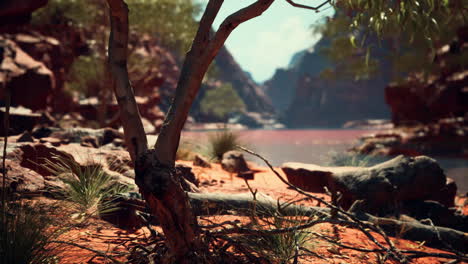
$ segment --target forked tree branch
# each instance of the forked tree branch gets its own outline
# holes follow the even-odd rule
[[[312,6],[308,5],[299,4],[291,0],[286,0],[286,2],[295,7],[300,8],[313,10],[317,11],[321,8],[327,4],[331,2],[331,0],[327,0],[316,6]]]
[[[209,66],[229,35],[239,24],[262,14],[271,4],[275,0],[258,0],[251,5],[238,11],[231,15],[223,22],[215,36],[211,40],[209,37],[213,22],[221,7],[223,0],[210,0],[201,20],[199,29],[196,36],[191,49],[187,55],[182,68],[178,84],[176,90],[174,101],[169,110],[157,141],[155,147],[156,156],[161,163],[167,166],[174,166],[175,160],[175,155],[179,144],[181,131],[185,123],[191,106],[197,94],[202,82],[204,76]]]
[[[264,11],[268,9],[275,0],[258,0],[252,4],[232,14],[225,19],[220,26],[216,33],[207,50],[206,56],[208,60],[212,60],[220,49],[224,44],[226,40],[234,29],[242,23],[256,17],[261,15]]]
[[[124,129],[125,140],[132,160],[135,162],[137,158],[147,151],[147,140],[132,87],[128,77],[127,64],[127,57],[128,35],[129,28],[128,21],[128,8],[123,0],[106,0],[109,6],[111,29],[109,40],[109,51],[108,61],[112,79],[112,85],[119,105],[121,121]]]
[[[225,0],[210,0],[200,21],[198,30],[193,42],[199,44],[205,43],[206,44],[210,41],[210,33],[215,19],[224,1]],[[191,50],[196,48],[200,49],[204,49],[207,45],[202,45],[200,46],[196,45],[192,45]]]

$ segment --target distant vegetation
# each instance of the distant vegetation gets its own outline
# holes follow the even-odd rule
[[[217,118],[227,122],[228,116],[232,113],[241,111],[245,109],[245,105],[243,101],[230,83],[226,83],[219,86],[220,87],[213,88],[207,91],[203,97],[200,102],[200,109],[202,113],[215,116]]]

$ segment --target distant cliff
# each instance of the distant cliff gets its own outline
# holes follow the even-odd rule
[[[265,91],[270,97],[275,108],[282,119],[281,121],[289,127],[295,128],[308,127],[340,127],[347,121],[361,119],[381,119],[390,117],[390,112],[384,101],[384,89],[390,80],[390,75],[386,70],[366,81],[343,80],[337,76],[330,81],[319,77],[322,71],[329,67],[336,67],[319,51],[330,44],[330,39],[322,38],[313,49],[302,51],[294,55],[288,68],[277,70],[273,78],[265,83]]]

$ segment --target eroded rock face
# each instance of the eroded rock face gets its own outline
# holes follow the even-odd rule
[[[10,191],[22,193],[27,192],[37,192],[41,191],[45,189],[44,178],[39,174],[33,170],[23,167],[18,163],[14,161],[10,160],[6,160],[6,167],[8,178],[7,176],[6,185],[10,190]]]
[[[468,112],[468,72],[463,62],[464,59],[468,53],[468,27],[458,29],[458,39],[448,46],[448,44],[439,49],[434,62],[440,67],[440,74],[431,76],[426,81],[421,74],[413,74],[404,82],[400,84],[391,84],[385,88],[385,99],[387,103],[391,108],[392,114],[392,120],[396,125],[423,124],[434,123],[441,119],[461,117],[465,117]]]
[[[386,162],[368,168],[360,167],[323,167],[311,164],[295,163],[285,163],[281,168],[291,183],[307,191],[314,192],[324,193],[324,186],[333,192],[339,192],[343,195],[339,202],[342,207],[346,209],[350,207],[355,200],[364,200],[368,205],[370,211],[377,211],[387,208],[392,208],[396,203],[413,200],[423,200],[454,201],[455,195],[452,191],[442,192],[446,186],[446,176],[435,160],[424,156],[414,158],[408,157],[400,156]]]
[[[429,124],[410,127],[403,127],[379,132],[362,137],[360,144],[351,150],[361,154],[370,155],[390,156],[403,154],[411,156],[426,155],[440,157],[463,158],[467,158],[468,142],[468,119],[461,117],[453,118],[441,119]]]
[[[21,49],[15,42],[0,35],[0,49],[4,51],[0,55],[1,59],[0,66],[0,82],[6,82],[6,87],[11,93],[11,106],[23,106],[33,110],[45,109],[55,88],[55,80],[52,72],[41,62],[35,60]],[[5,89],[0,90],[0,98],[5,98]]]
[[[0,24],[18,24],[28,22],[30,18],[31,13],[35,10],[47,4],[48,0],[2,0],[0,3]]]
[[[384,101],[384,88],[390,80],[391,73],[385,71],[367,80],[356,81],[350,78],[339,77],[330,79],[320,77],[325,69],[338,69],[342,65],[331,61],[320,51],[330,46],[331,40],[324,36],[315,46],[313,50],[304,50],[293,56],[288,68],[277,70],[271,80],[265,82],[265,91],[271,98],[281,117],[281,122],[288,127],[300,128],[309,127],[340,127],[349,120],[374,119],[388,119],[390,115],[389,110]],[[387,52],[383,46],[374,57],[381,59],[383,54]]]

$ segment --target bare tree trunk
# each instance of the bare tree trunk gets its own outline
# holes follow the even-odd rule
[[[124,128],[126,142],[132,159],[135,163],[136,181],[153,214],[157,216],[165,233],[171,256],[169,261],[177,263],[200,263],[208,260],[197,258],[195,252],[200,251],[201,245],[198,235],[198,225],[189,203],[187,195],[181,187],[180,180],[176,177],[174,168],[176,152],[179,144],[181,131],[186,120],[192,103],[196,96],[208,67],[231,32],[241,23],[262,14],[271,4],[275,0],[260,0],[226,18],[211,40],[210,32],[214,21],[223,2],[222,0],[210,0],[202,18],[195,39],[183,65],[174,100],[168,113],[154,150],[148,150],[146,137],[143,128],[131,85],[129,81],[127,68],[128,20],[128,8],[123,0],[107,0],[110,7],[111,31],[109,43],[109,64],[113,79],[115,92],[121,111],[121,118]]]

